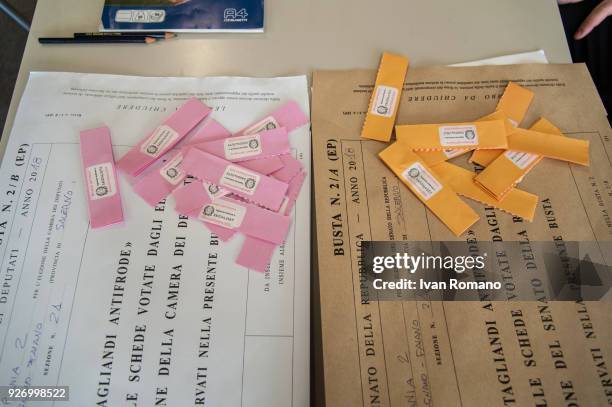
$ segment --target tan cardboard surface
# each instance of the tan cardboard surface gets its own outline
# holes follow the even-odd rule
[[[316,71],[313,77],[312,106],[313,152],[323,364],[327,406],[535,406],[602,406],[612,402],[612,307],[610,302],[570,303],[548,302],[546,298],[531,302],[434,302],[426,300],[407,302],[383,302],[361,297],[359,251],[362,240],[461,240],[560,241],[598,241],[598,249],[589,254],[593,261],[612,265],[612,166],[612,135],[605,113],[589,75],[584,65],[524,65],[463,68],[434,67],[410,69],[405,82],[396,124],[473,121],[493,111],[508,79],[532,90],[536,94],[522,126],[528,127],[543,115],[569,136],[591,141],[591,167],[583,167],[545,158],[521,181],[521,189],[540,196],[533,223],[525,222],[504,212],[464,199],[482,217],[467,233],[457,238],[426,208],[376,156],[388,143],[360,139],[360,132],[375,78],[375,71]],[[465,155],[450,162],[475,170]],[[513,292],[509,284],[506,292],[510,298]]]

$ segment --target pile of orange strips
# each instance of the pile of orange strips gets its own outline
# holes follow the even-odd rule
[[[378,155],[400,179],[430,210],[458,236],[472,226],[479,218],[476,212],[461,199],[459,195],[502,210],[529,221],[533,220],[538,201],[538,196],[515,187],[544,157],[589,166],[589,141],[564,136],[558,128],[544,118],[540,118],[530,129],[519,128],[518,124],[522,121],[534,96],[533,92],[510,81],[494,112],[473,122],[408,125],[395,126],[397,140]],[[394,124],[401,92],[401,84],[395,93],[392,89],[402,83],[407,69],[407,59],[384,53],[362,132],[362,137],[384,141],[390,141],[389,121]],[[446,161],[472,151],[470,161],[486,167],[478,174]],[[380,96],[383,91],[387,96],[386,100]]]

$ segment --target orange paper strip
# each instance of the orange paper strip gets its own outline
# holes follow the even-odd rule
[[[478,186],[474,181],[476,173],[450,163],[444,162],[431,168],[440,178],[451,186],[456,193],[465,197],[499,209],[532,222],[538,203],[538,196],[512,187],[508,192],[506,197],[501,201],[496,200]]]
[[[398,140],[408,146],[413,150],[423,150],[466,149],[492,149],[507,148],[507,136],[506,123],[502,120],[485,121],[460,123],[405,125],[396,125],[396,136]]]
[[[497,106],[496,110],[504,113],[516,128],[518,127],[523,120],[534,97],[534,93],[526,88],[520,86],[513,82],[509,82]]]
[[[512,82],[509,82],[495,110],[509,119],[514,127],[517,127],[523,120],[534,96],[533,92]],[[502,154],[504,150],[478,150],[471,155],[470,161],[486,166]]]
[[[381,152],[379,156],[385,163],[414,194],[445,224],[449,227],[452,232],[458,236],[464,232],[480,218],[473,209],[459,198],[457,194],[443,181],[414,153],[401,144],[396,142]]]
[[[430,166],[432,166],[464,154],[474,149],[471,148],[469,149],[451,149],[427,151],[417,151],[417,154]],[[477,120],[478,121],[505,120],[507,134],[509,134],[514,128],[503,113],[496,111]],[[495,149],[493,150],[475,150],[480,152],[487,153],[492,152],[496,155],[501,154],[504,150]]]
[[[587,166],[589,165],[589,141],[585,140],[566,137],[561,137],[536,131],[517,128],[508,138],[508,150],[530,153],[546,157],[574,163]]]
[[[469,152],[472,150],[464,149],[444,149],[446,150],[424,151],[414,151],[427,165],[432,166],[441,163]]]
[[[361,137],[375,140],[389,142],[394,126],[405,77],[408,67],[408,59],[402,56],[387,53],[383,53],[377,75],[375,86],[370,101],[363,128],[362,127]]]
[[[508,150],[497,158],[479,174],[474,181],[486,191],[498,200],[503,199],[506,195],[516,184],[520,182],[527,173],[544,158],[540,155],[516,151]],[[561,131],[546,119],[542,118],[532,126],[531,130],[548,133],[557,136],[562,135]]]

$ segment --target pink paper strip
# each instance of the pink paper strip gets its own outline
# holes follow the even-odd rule
[[[134,186],[136,192],[148,203],[153,206],[166,197],[184,180],[185,174],[181,172],[179,165],[187,149],[203,141],[213,141],[227,138],[232,135],[227,129],[211,117],[204,125],[189,141],[181,150],[173,155],[165,163],[156,163],[152,171],[148,171],[141,179],[137,180]],[[267,116],[236,134],[243,135],[248,130],[247,134],[252,134],[253,130],[270,128],[283,127],[289,132],[308,123],[309,119],[301,110],[297,103],[290,101],[280,107]],[[278,157],[268,157],[268,158],[243,161],[241,165],[254,171],[267,175],[279,170],[288,164]],[[289,182],[289,178],[284,182]]]
[[[287,191],[284,205],[281,208],[280,212],[286,215],[290,214],[293,208],[298,197],[306,177],[306,172],[302,171],[290,181],[289,186]]]
[[[282,243],[286,238],[291,222],[291,218],[259,207],[255,205],[228,197],[223,197],[213,200],[205,190],[201,183],[192,183],[174,191],[177,212],[192,217],[196,212],[195,208],[199,208],[197,219],[202,221],[238,231],[246,235],[277,244]]]
[[[309,119],[303,112],[297,103],[293,101],[289,101],[278,108],[262,119],[255,123],[236,133],[236,135],[246,135],[258,133],[265,130],[269,130],[281,127],[285,127],[289,132],[310,122]]]
[[[236,261],[236,263],[249,269],[261,272],[265,272],[271,260],[277,245],[266,241],[249,236],[247,236],[244,241]],[[306,176],[306,172],[302,171],[293,178],[289,185],[285,202],[280,212],[286,215],[290,214],[294,206]]]
[[[213,197],[221,196],[217,190],[214,195],[206,189],[210,187],[210,184],[206,185],[202,185],[201,181],[195,181],[187,185],[178,188],[174,190],[173,195],[175,199],[175,210],[180,214],[191,217],[197,217],[202,206],[202,202],[206,201],[206,195]],[[210,231],[214,233],[223,241],[229,240],[235,233],[235,231],[212,223],[204,222],[204,223]]]
[[[167,160],[155,163],[145,170],[133,186],[136,193],[144,199],[149,205],[154,206],[161,200],[166,197],[185,179],[186,175],[180,168],[180,164],[185,153],[194,146],[200,145],[204,141],[211,141],[215,143],[225,143],[221,139],[226,139],[232,135],[220,124],[215,120],[211,118],[204,125],[178,152],[174,152]],[[267,175],[282,168],[284,164],[279,156],[272,156],[240,162],[243,167]],[[279,134],[282,134],[283,130],[273,130]]]
[[[154,206],[160,201],[166,197],[178,186],[182,183],[187,175],[179,168],[184,154],[191,146],[198,144],[206,140],[214,140],[218,138],[225,138],[231,135],[226,129],[215,120],[210,118],[204,125],[189,141],[189,142],[178,151],[172,153],[167,160],[158,162],[150,166],[135,183],[133,187],[136,193],[144,199],[149,205]]]
[[[209,230],[216,235],[223,241],[227,241],[231,239],[235,234],[235,230],[226,228],[218,225],[207,222],[203,222]],[[203,185],[208,194],[213,200],[218,198],[229,194],[229,192],[220,188],[213,184],[209,184],[204,182]],[[196,212],[195,216],[193,214],[188,216],[197,217],[199,215]]]
[[[266,271],[271,261],[273,255],[277,246],[276,244],[252,237],[246,236],[240,251],[236,259],[236,263],[251,270],[262,272]]]
[[[155,164],[146,170],[133,186],[135,192],[145,200],[149,205],[154,206],[160,201],[167,196],[182,183],[187,174],[180,167],[183,157],[184,151],[188,151],[188,146],[186,146],[186,150],[182,150],[173,154],[168,160]],[[241,166],[266,175],[279,170],[283,164],[279,157],[269,157],[260,159],[241,162]]]
[[[199,210],[209,197],[207,192],[201,182],[196,180],[188,184],[175,189],[172,194],[175,200],[175,210],[180,214],[187,216],[194,211]]]
[[[271,157],[266,157],[258,159],[246,161],[241,162],[240,165],[248,169],[267,175],[279,170],[283,167],[283,163],[279,156],[273,156]]]
[[[197,149],[190,149],[184,158],[181,167],[187,173],[199,179],[216,185],[223,189],[228,190],[245,199],[275,211],[279,209],[289,185],[273,178],[251,170]]]
[[[273,156],[277,156],[288,153],[290,148],[288,136],[286,129],[282,127],[277,129],[269,130],[254,134],[243,136],[238,136],[199,143],[194,147],[232,162],[240,162]]]
[[[85,187],[87,198],[90,226],[94,229],[119,223],[123,221],[123,214],[119,184],[116,171],[109,128],[104,127],[88,130],[80,132],[80,147],[84,173]]]
[[[242,161],[240,165],[256,172],[267,175],[277,172],[290,162],[286,161],[282,158],[290,156],[286,155],[274,156],[246,161]],[[308,118],[305,117],[297,105],[290,102],[286,105],[278,109],[275,115],[281,123],[290,125],[292,129],[297,125],[302,125],[308,122]],[[205,224],[211,232],[215,233],[221,240],[226,241],[233,237],[236,231],[205,222]],[[219,136],[214,138],[217,140],[229,137],[229,132],[225,128],[215,121],[215,126],[216,132]],[[291,157],[291,172],[295,171],[294,161],[298,163],[299,167],[298,172],[301,168],[301,164]],[[206,135],[210,141],[210,136]],[[264,133],[270,133],[269,130]]]
[[[237,232],[233,229],[226,228],[209,222],[202,222],[210,232],[216,235],[220,240],[225,242],[230,240]],[[196,210],[186,215],[192,218],[197,219],[200,213],[200,210]]]
[[[199,123],[210,113],[211,109],[205,105],[196,98],[191,98],[169,117],[149,135],[141,141],[119,160],[117,167],[122,171],[131,176],[136,176],[171,149],[180,141]]]
[[[197,133],[196,133],[191,141],[194,143],[199,142],[216,140],[226,138],[231,136],[231,133],[222,125],[217,121],[211,118],[210,118]]]
[[[302,165],[299,160],[288,154],[280,156],[280,158],[283,163],[283,167],[277,171],[271,174],[273,177],[281,181],[288,183],[297,175],[303,170]]]

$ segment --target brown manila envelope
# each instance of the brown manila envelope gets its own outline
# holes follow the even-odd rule
[[[544,158],[520,182],[520,190],[538,197],[532,223],[472,199],[461,197],[481,218],[457,238],[385,164],[377,155],[395,141],[394,137],[387,143],[359,137],[376,77],[376,70],[316,71],[313,76],[312,104],[313,162],[315,192],[319,303],[315,305],[315,314],[320,310],[320,338],[315,338],[315,366],[321,366],[326,406],[603,406],[612,403],[612,302],[573,302],[550,301],[545,297],[519,302],[441,302],[420,298],[414,301],[378,301],[364,293],[360,256],[361,242],[371,240],[448,241],[517,241],[529,246],[529,242],[546,241],[562,244],[569,241],[594,242],[596,248],[588,254],[593,262],[612,265],[612,134],[602,105],[585,65],[522,65],[455,68],[447,67],[410,68],[404,84],[396,125],[472,122],[494,111],[509,80],[532,91],[535,95],[520,126],[527,129],[543,116],[561,130],[565,136],[590,142],[590,167]],[[476,173],[483,169],[468,162],[469,153],[448,161]],[[508,299],[512,297],[511,281],[502,288]]]

